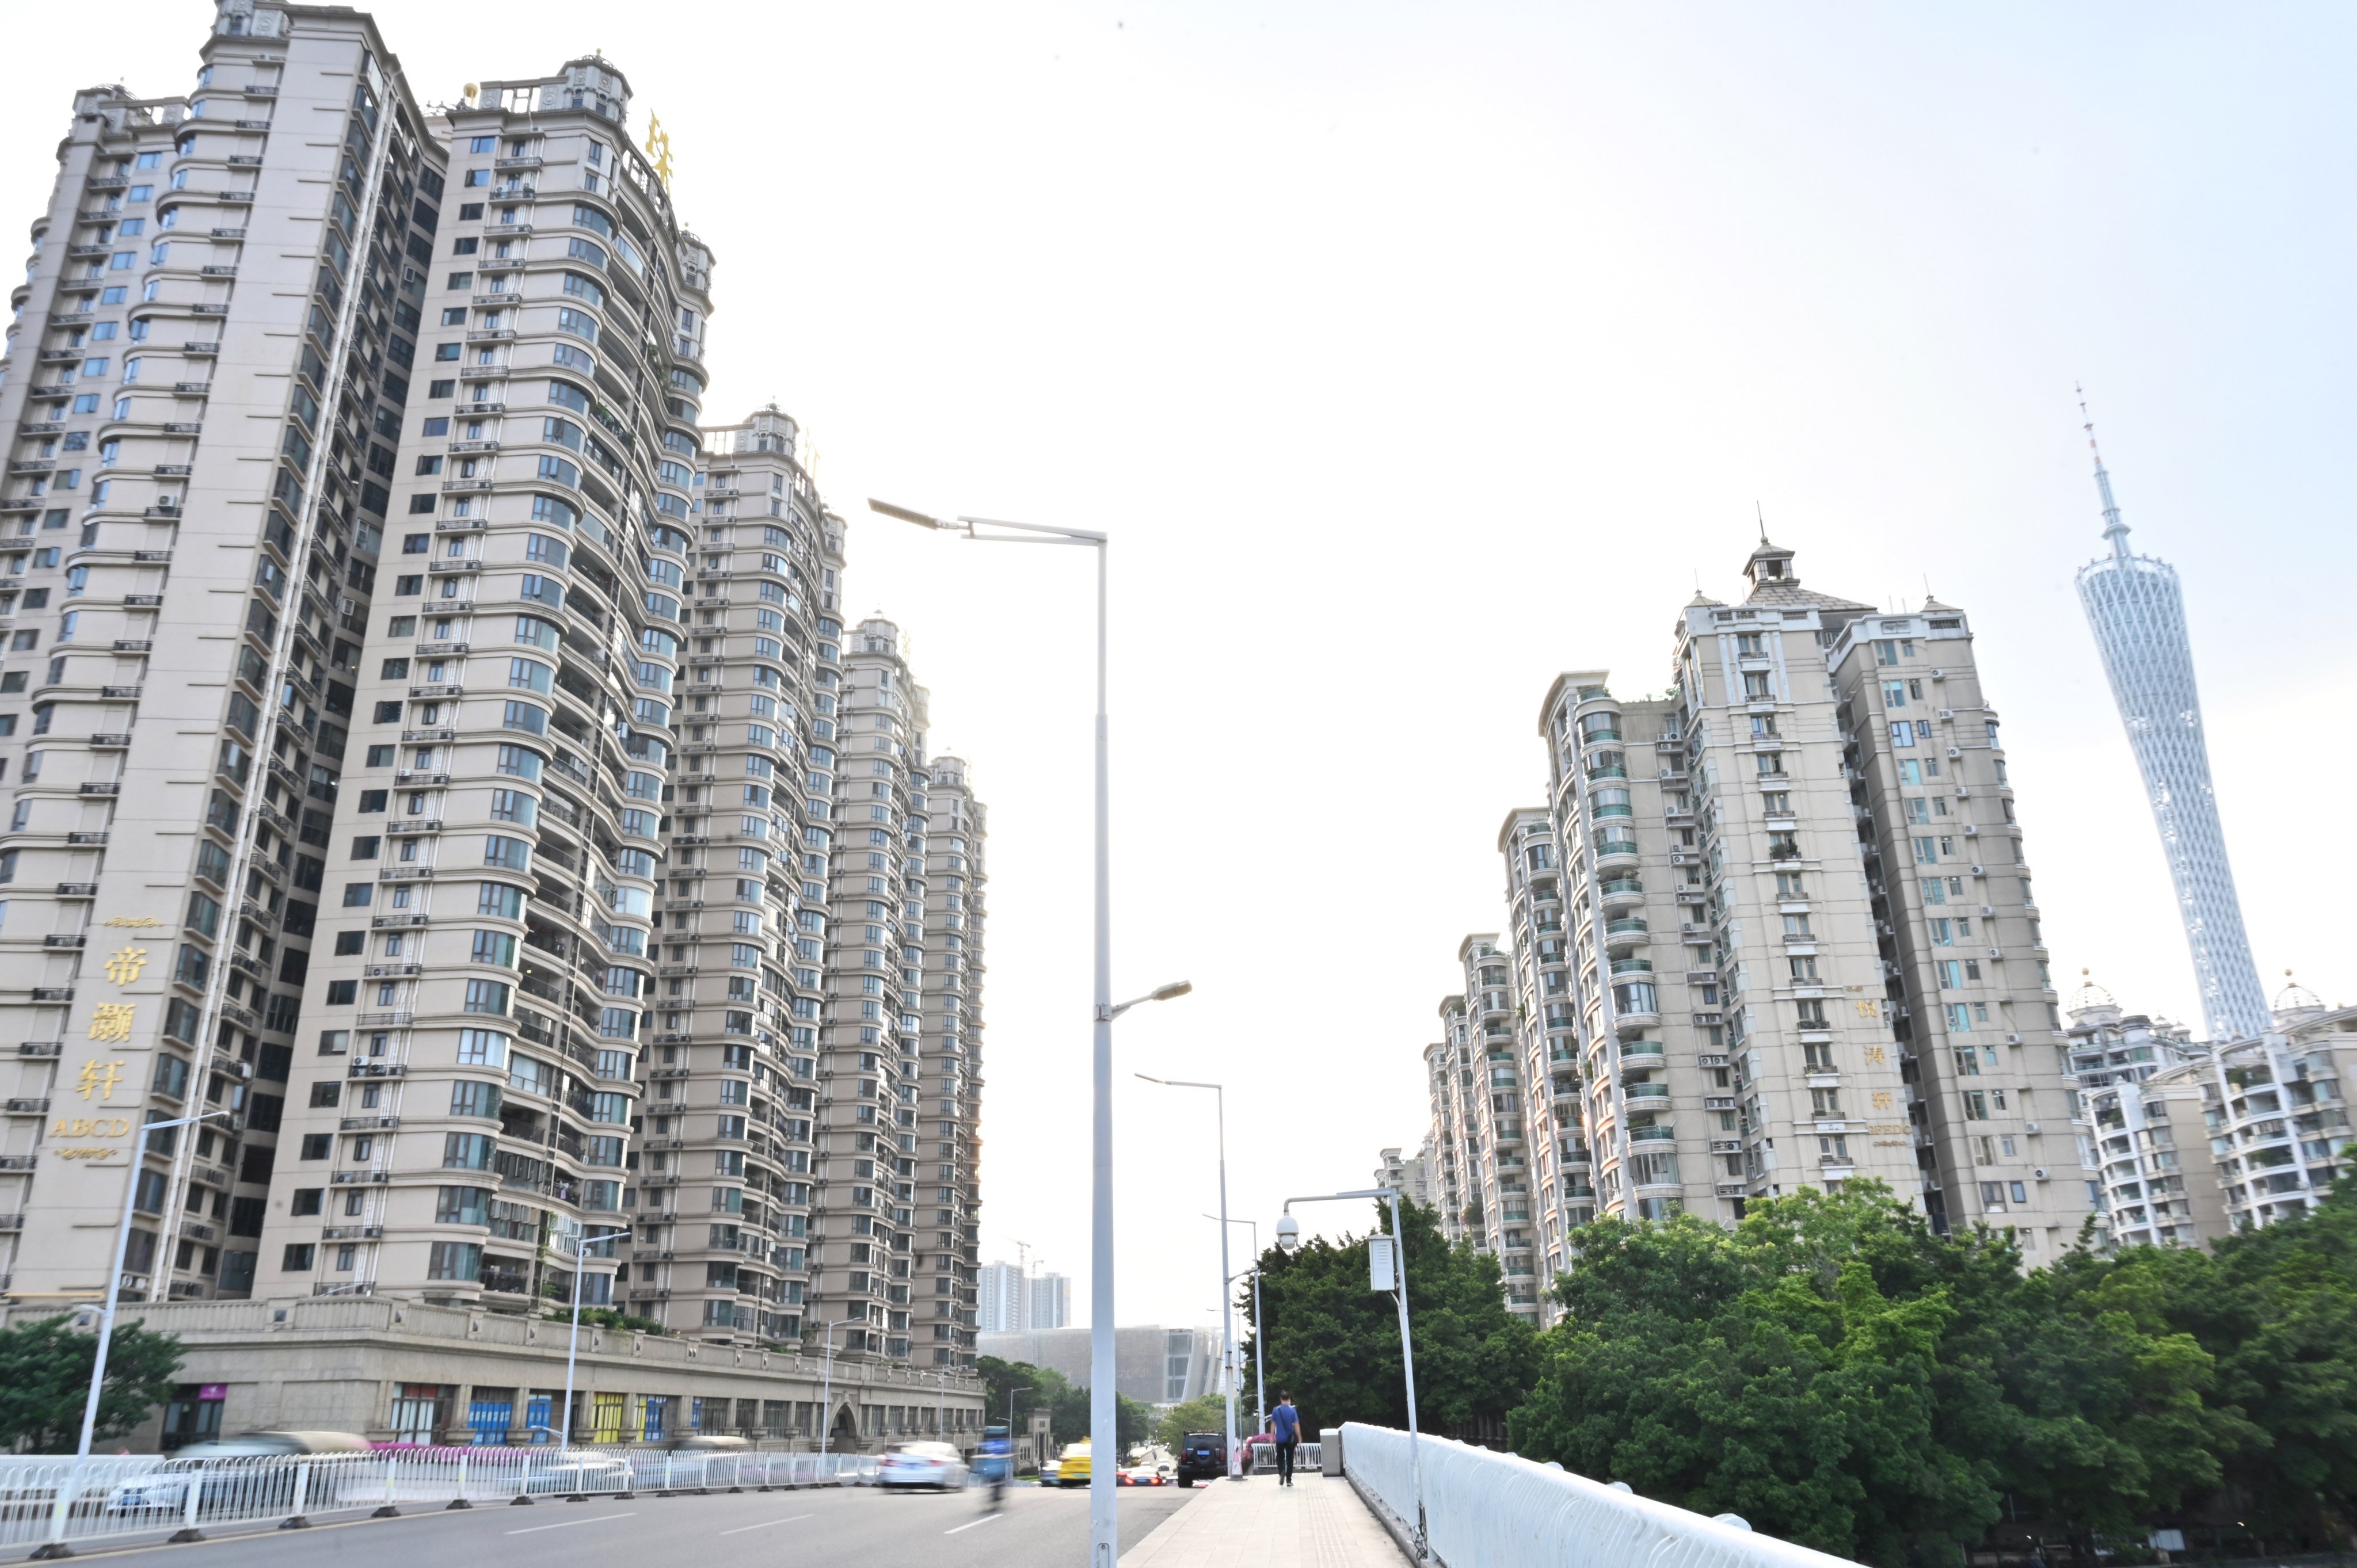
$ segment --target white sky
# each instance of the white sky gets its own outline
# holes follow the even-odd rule
[[[1609,665],[1625,695],[1663,683],[1674,610],[1695,587],[1732,594],[1758,501],[1810,585],[1878,603],[1937,595],[1969,610],[2007,738],[2058,977],[2087,966],[2130,1007],[2199,1016],[2154,832],[2069,579],[2101,542],[2072,382],[2085,380],[2135,542],[2184,575],[2221,796],[2261,969],[2349,999],[2351,732],[2352,639],[2330,632],[2350,573],[2352,14],[2333,6],[1415,5],[1383,4],[485,5],[433,0],[375,8],[425,98],[603,47],[673,136],[680,208],[719,255],[710,416],[726,421],[774,394],[815,437],[821,485],[853,523],[850,612],[886,611],[909,628],[940,746],[968,756],[993,815],[984,1258],[1028,1241],[1087,1305],[1088,576],[1080,553],[981,549],[870,520],[865,496],[1114,533],[1116,980],[1123,995],[1185,976],[1198,992],[1121,1026],[1120,1319],[1208,1324],[1218,1299],[1211,1108],[1127,1078],[1130,1069],[1229,1082],[1232,1211],[1271,1222],[1286,1195],[1364,1185],[1382,1144],[1415,1144],[1426,1120],[1419,1062],[1460,936],[1502,918],[1493,836],[1507,809],[1543,798],[1537,703],[1557,671]],[[110,79],[156,95],[187,89],[207,6],[116,0],[100,33],[72,6],[13,15],[0,222],[36,216],[73,87]]]

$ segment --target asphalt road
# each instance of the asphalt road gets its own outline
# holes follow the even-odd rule
[[[170,1559],[175,1568],[413,1568],[421,1558],[499,1563],[501,1568],[644,1568],[649,1563],[698,1562],[705,1551],[732,1564],[770,1561],[800,1567],[898,1561],[932,1568],[1026,1568],[1087,1563],[1088,1493],[1010,1487],[997,1513],[989,1512],[983,1492],[885,1494],[868,1487],[662,1498],[641,1493],[629,1500],[541,1501],[530,1508],[484,1507],[458,1512],[422,1509],[394,1520],[323,1520],[309,1530],[224,1534],[204,1543],[121,1550],[82,1546],[79,1558]],[[1124,1553],[1195,1494],[1167,1487],[1121,1491],[1121,1548]]]

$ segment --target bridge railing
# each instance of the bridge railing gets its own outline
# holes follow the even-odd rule
[[[1848,1561],[1628,1492],[1555,1466],[1426,1435],[1417,1441],[1429,1552],[1443,1568],[1855,1568]],[[1418,1511],[1405,1432],[1350,1423],[1342,1428],[1342,1467],[1361,1496],[1406,1536],[1413,1537]]]

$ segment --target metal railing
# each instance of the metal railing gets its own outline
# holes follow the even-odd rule
[[[67,1511],[66,1542],[80,1545],[149,1539],[201,1540],[208,1530],[228,1530],[359,1513],[384,1517],[425,1508],[507,1506],[565,1498],[875,1484],[878,1459],[873,1455],[748,1452],[709,1454],[633,1447],[583,1446],[571,1448],[388,1447],[367,1453],[185,1460],[157,1455],[92,1456]],[[46,1541],[59,1494],[73,1472],[72,1456],[0,1455],[0,1549]]]
[[[1752,1531],[1731,1515],[1712,1519],[1534,1461],[1426,1435],[1418,1443],[1430,1560],[1448,1568],[1617,1568],[1635,1563],[1652,1568],[1855,1568],[1848,1561]],[[1405,1537],[1412,1539],[1419,1505],[1405,1432],[1349,1423],[1342,1429],[1342,1468],[1357,1491]]]

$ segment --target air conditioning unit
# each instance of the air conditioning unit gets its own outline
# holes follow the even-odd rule
[[[1935,668],[1930,671],[1930,677],[1935,681],[1946,679],[1943,669]]]
[[[1942,708],[1937,711],[1937,716],[1943,721],[1952,721],[1954,716],[1954,710],[1947,708]]]
[[[1947,748],[1947,755],[1953,758],[1961,757],[1963,748],[1953,746]]]
[[[2044,1181],[2050,1178],[2047,1167],[2036,1167],[2033,1172],[2034,1180]]]
[[[2017,1033],[2007,1034],[2006,1040],[2007,1044],[2016,1046],[2022,1044],[2022,1036]]]
[[[2025,1122],[2025,1133],[2035,1136],[2040,1133],[2040,1123],[2034,1122]]]
[[[1978,824],[1974,823],[1965,823],[1961,830],[1965,836],[1977,836],[1979,832]]]
[[[1996,912],[1993,906],[1984,905],[1980,907],[1980,914],[1985,918],[1994,917]]]
[[[1970,875],[1976,876],[1986,876],[1985,867],[1980,865],[1973,865],[1970,868]]]

